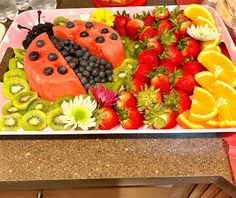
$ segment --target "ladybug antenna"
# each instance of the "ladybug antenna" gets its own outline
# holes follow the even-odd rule
[[[30,31],[31,31],[29,28],[22,26],[19,24],[16,26],[20,29],[26,29]]]
[[[39,9],[38,11],[38,23],[40,24],[41,13],[42,13]]]

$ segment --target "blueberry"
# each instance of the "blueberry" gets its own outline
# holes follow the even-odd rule
[[[104,65],[108,62],[107,61],[103,59],[100,59],[99,62]]]
[[[63,40],[64,45],[67,46],[70,44],[70,40]]]
[[[83,50],[81,51],[87,52],[89,50],[87,49],[89,48],[85,47],[80,48]]]
[[[101,43],[105,42],[105,38],[102,36],[97,36],[95,40],[97,43]]]
[[[29,56],[30,60],[34,61],[38,60],[39,56],[39,53],[37,51],[33,51],[29,53]]]
[[[106,83],[107,82],[106,78],[102,78],[101,81],[102,83]]]
[[[108,74],[112,74],[114,72],[111,70],[105,70],[105,73]]]
[[[74,23],[72,21],[68,21],[66,24],[66,27],[69,28],[73,28],[74,27]]]
[[[52,74],[53,74],[54,70],[52,67],[46,67],[43,72],[44,72],[45,75],[48,76]]]
[[[83,77],[82,76],[81,81],[82,84],[86,84],[88,81],[89,80],[85,77]]]
[[[77,50],[81,48],[80,47],[79,45],[75,45],[74,44],[73,49]]]
[[[118,35],[114,33],[112,33],[110,37],[112,40],[117,40],[118,39]]]
[[[79,69],[80,73],[81,72],[85,71],[85,67],[80,66]]]
[[[78,58],[74,57],[72,61],[77,65],[79,62]]]
[[[93,27],[93,23],[91,22],[86,22],[85,26],[86,28],[90,28]]]
[[[99,77],[95,77],[94,80],[96,82],[100,82],[100,78]]]
[[[102,34],[105,34],[109,32],[107,28],[103,28],[101,31]]]
[[[94,62],[96,61],[96,58],[95,57],[91,55],[89,58],[89,61]]]
[[[88,83],[84,85],[84,87],[87,91],[89,89],[91,85]]]
[[[80,78],[81,80],[83,76],[82,73],[79,72],[75,74]]]
[[[77,57],[81,57],[84,53],[84,51],[82,50],[77,50],[76,49],[75,54]]]
[[[69,54],[66,50],[62,50],[64,51],[61,51],[62,56],[65,57],[69,55]]]
[[[71,56],[66,56],[65,59],[67,62],[71,62],[73,59],[73,57]]]
[[[74,73],[77,73],[75,74],[80,73],[78,68],[74,68],[73,71],[74,69]]]
[[[61,65],[57,68],[58,73],[62,74],[66,74],[67,72],[67,68],[65,66]]]
[[[97,69],[93,69],[95,70],[92,70],[91,74],[94,76],[98,76],[99,74],[99,70]]]
[[[101,71],[105,71],[105,67],[102,65],[100,66],[99,67],[100,72]]]
[[[73,45],[75,44],[75,41],[71,40],[70,39],[70,44]]]
[[[89,78],[89,80],[93,80],[94,77],[90,75]]]
[[[93,62],[89,62],[89,66],[92,67],[93,67],[95,63]]]
[[[76,68],[76,64],[73,62],[69,62],[69,64],[72,69]]]
[[[85,69],[90,72],[91,70],[92,72],[92,67],[90,66],[86,66]]]
[[[107,75],[107,80],[108,82],[112,82],[113,80],[113,78],[110,74],[108,77]]]
[[[96,62],[94,65],[94,67],[98,67],[99,65],[100,64]]]
[[[104,71],[100,71],[99,76],[100,77],[105,77],[105,72]]]
[[[84,31],[83,31],[81,32],[80,33],[80,37],[88,37],[89,36],[88,32]]]
[[[75,54],[76,50],[72,48],[69,50],[70,55],[71,54]]]
[[[39,47],[43,47],[45,44],[46,43],[42,40],[38,40],[37,42],[36,40],[36,46]]]
[[[90,75],[90,73],[89,72],[85,70],[82,74],[83,74],[84,77],[89,77]]]
[[[90,80],[89,82],[92,86],[93,85],[96,83],[94,80]]]
[[[110,63],[108,63],[105,65],[106,69],[112,69],[112,64]]]
[[[87,61],[83,60],[80,62],[81,67],[82,66],[87,66],[88,65]]]
[[[48,56],[48,60],[53,61],[57,60],[58,56],[56,53],[49,53]]]

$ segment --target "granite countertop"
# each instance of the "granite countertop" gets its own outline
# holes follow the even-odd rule
[[[17,137],[16,136],[8,137],[0,136],[0,189],[29,189],[92,186],[139,185],[173,184],[180,183],[216,183],[229,191],[233,189],[230,168],[224,145],[220,135],[214,134],[209,135],[205,134],[178,134],[174,135],[162,134],[144,135],[139,134],[135,135],[115,135],[67,136]],[[91,7],[92,3],[89,1],[58,0],[58,8],[79,7]],[[148,5],[154,5],[156,1],[148,1]],[[168,4],[174,4],[173,1],[164,1]],[[160,0],[158,4],[162,4]]]

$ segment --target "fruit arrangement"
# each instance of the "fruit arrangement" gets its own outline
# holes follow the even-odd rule
[[[158,129],[171,129],[177,126],[199,129],[208,128],[224,128],[236,126],[236,70],[231,60],[222,54],[218,45],[220,41],[220,33],[216,27],[214,19],[209,11],[204,6],[192,4],[182,9],[178,6],[171,12],[166,6],[158,6],[149,12],[137,13],[132,16],[124,11],[120,13],[113,13],[106,9],[96,9],[91,13],[89,21],[71,20],[61,16],[56,17],[53,22],[40,23],[41,11],[38,11],[38,24],[31,29],[18,25],[18,29],[28,29],[28,34],[22,42],[23,48],[14,49],[15,57],[9,60],[9,70],[4,75],[4,81],[2,85],[2,93],[9,100],[2,108],[2,115],[0,119],[0,130],[5,131],[17,131],[22,129],[26,131],[36,131],[43,130],[47,127],[53,130],[109,130],[120,127],[127,129],[149,128]]]

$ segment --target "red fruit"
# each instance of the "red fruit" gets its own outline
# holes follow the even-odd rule
[[[151,38],[157,35],[157,31],[153,28],[150,26],[149,26],[145,27],[145,29],[140,33],[142,34],[140,34],[138,39],[142,41],[144,41],[146,37],[147,38]]]
[[[179,72],[183,74],[181,74],[177,76],[174,83],[174,87],[175,89],[179,89],[186,92],[187,94],[192,95],[194,87],[197,86],[197,83],[192,75],[186,72]]]
[[[136,98],[128,91],[126,91],[119,96],[119,100],[117,102],[117,106],[120,107],[124,107],[128,108],[132,107],[136,107]]]
[[[168,8],[166,7],[162,7],[158,6],[153,10],[153,14],[155,18],[158,22],[158,20],[163,20],[168,18],[170,14]]]
[[[144,64],[149,65],[153,67],[155,67],[159,65],[158,57],[157,57],[156,53],[152,50],[147,49],[138,54],[137,58],[140,64]]]
[[[161,36],[160,35],[160,39],[159,39],[162,45],[167,48],[168,47],[171,45],[176,45],[179,40],[179,36],[171,30],[164,30]]]
[[[188,94],[181,90],[175,89],[177,90],[173,90],[170,94],[165,96],[164,99],[165,104],[169,107],[175,112],[176,116],[177,116],[183,112],[189,109],[190,109],[191,105],[191,100]]]
[[[150,65],[140,64],[137,66],[137,68],[134,74],[134,78],[139,80],[147,84],[149,84],[150,80],[147,76],[147,74],[149,74],[153,69],[154,68]]]
[[[160,36],[163,32],[165,29],[170,30],[173,28],[173,25],[171,24],[172,23],[167,20],[161,20],[158,27],[157,32],[158,35]]]
[[[177,66],[181,64],[183,62],[184,58],[184,57],[178,48],[177,48],[173,46],[169,46],[164,52],[161,56],[161,60],[163,61],[167,61],[172,64]]]
[[[179,45],[178,46],[178,47],[181,51],[183,55],[185,58],[189,58],[194,57],[192,58],[197,58],[199,53],[200,53],[201,49],[201,46],[199,42],[194,39],[190,37],[183,37],[180,41]]]
[[[178,20],[179,21],[188,20],[190,19],[181,12],[182,13],[178,14],[177,18]]]
[[[152,38],[148,40],[147,45],[147,49],[150,49],[154,51],[155,53],[156,51],[156,55],[157,55],[161,54],[164,50],[163,46],[161,44],[157,39],[153,38]]]
[[[124,15],[119,15],[115,16],[114,25],[116,29],[121,36],[126,36],[127,34],[127,24],[129,20],[130,22],[130,18],[128,14],[127,16],[126,14]]]
[[[192,21],[188,20],[184,20],[180,25],[179,32],[179,34],[183,36],[187,36],[188,35],[187,32],[187,28],[191,26],[193,24]]]
[[[141,81],[138,79],[134,78],[134,80],[133,78],[129,85],[129,89],[132,94],[135,94],[139,92],[139,90],[140,92],[143,86],[144,88],[145,83]]]
[[[160,67],[164,67],[167,72],[175,72],[177,69],[177,67],[170,62],[168,61],[163,61],[160,63]]]
[[[99,122],[99,128],[102,130],[107,130],[111,129],[116,126],[118,125],[119,121],[118,116],[115,110],[114,110],[110,107],[104,107],[98,110],[99,116],[98,114]]]
[[[144,21],[143,21],[139,19],[131,19],[127,24],[127,32],[129,37],[133,40],[135,40],[137,36],[140,29],[144,28]]]
[[[143,117],[140,113],[137,108],[133,107],[129,108],[124,108],[120,110],[118,110],[120,116],[120,120],[121,124],[124,129],[137,129],[143,125]]]
[[[166,114],[167,116],[165,118],[166,123],[164,127],[162,128],[166,129],[170,129],[176,126],[177,125],[175,113],[169,108],[168,110],[167,108]]]
[[[204,70],[203,66],[197,61],[190,61],[186,63],[185,63],[182,68],[184,73],[189,73],[194,76],[195,74],[200,72]]]
[[[168,75],[166,74],[160,74],[162,73],[158,74],[151,79],[151,85],[155,86],[154,87],[154,89],[160,89],[160,92],[163,93],[170,93],[170,87],[171,87],[170,83],[170,79]]]
[[[149,14],[143,17],[143,21],[144,21],[146,26],[152,26],[153,22],[155,22],[155,20],[154,16],[153,16]]]

